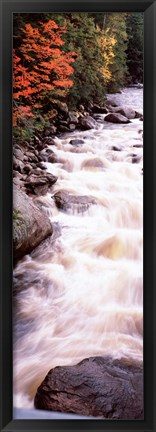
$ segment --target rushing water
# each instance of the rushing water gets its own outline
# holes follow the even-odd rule
[[[50,146],[57,156],[59,163],[46,163],[47,170],[58,176],[58,180],[54,187],[54,192],[42,197],[37,198],[47,212],[54,226],[53,236],[31,254],[26,256],[17,265],[14,272],[16,291],[16,316],[14,344],[14,406],[29,408],[33,407],[33,398],[37,388],[49,370],[58,365],[75,364],[84,358],[95,355],[110,355],[117,358],[128,358],[138,362],[142,361],[143,347],[143,204],[143,181],[142,170],[143,162],[142,135],[143,123],[138,119],[132,120],[131,124],[119,125],[104,122],[105,115],[100,115],[97,128],[85,132],[77,131],[56,139],[56,146]],[[76,195],[85,195],[94,197],[97,201],[97,205],[92,205],[84,213],[79,206],[74,205],[71,211],[66,213],[58,210],[52,197],[60,189]],[[143,91],[139,89],[124,89],[121,94],[108,96],[119,104],[128,105],[142,113],[143,107]],[[68,142],[74,138],[84,138],[84,145],[74,146]],[[140,156],[139,163],[132,163],[132,154]],[[113,145],[120,146],[121,151],[112,150]]]

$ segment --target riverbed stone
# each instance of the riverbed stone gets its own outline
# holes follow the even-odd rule
[[[128,107],[124,107],[120,106],[121,107],[115,107],[110,110],[114,112],[112,113],[118,113],[125,117],[129,119],[134,119],[136,117],[136,113],[135,110],[131,109],[133,108]]]
[[[47,237],[52,234],[52,226],[48,217],[43,210],[39,209],[33,202],[32,199],[19,189],[18,187],[14,186],[13,191],[13,254],[14,260],[22,258],[25,254],[29,253]]]
[[[92,111],[93,113],[106,114],[109,112],[108,108],[104,106],[103,107],[95,104],[94,106],[93,104]]]
[[[123,360],[116,360],[106,357],[91,357],[83,360],[75,366],[58,366],[50,370],[37,390],[34,401],[35,408],[67,413],[71,412],[77,414],[115,420],[143,420],[143,370],[141,365],[131,364],[127,361]]]
[[[73,212],[82,213],[88,210],[91,205],[95,205],[97,202],[95,198],[90,196],[80,195],[75,195],[71,194],[68,192],[61,190],[54,194],[54,196],[52,197],[55,201],[57,207],[61,210],[65,212]]]
[[[91,116],[87,116],[85,117],[80,117],[79,120],[79,125],[80,129],[85,130],[94,129],[92,128],[97,128],[97,124],[96,120],[92,117]]]
[[[91,158],[93,159],[89,159],[83,162],[81,167],[85,169],[87,168],[91,168],[104,169],[105,167],[105,166],[101,159],[99,158]]]
[[[70,144],[75,145],[79,145],[84,144],[84,140],[80,139],[73,139],[69,141]]]
[[[57,177],[53,175],[50,173],[44,172],[46,173],[42,173],[41,176],[39,176],[32,174],[31,175],[27,177],[27,179],[25,183],[26,191],[27,189],[28,194],[43,195],[45,195],[51,187],[57,180]]]
[[[130,120],[126,117],[119,113],[111,113],[107,115],[106,116],[104,120],[105,121],[113,123],[124,123],[122,124],[130,123]]]

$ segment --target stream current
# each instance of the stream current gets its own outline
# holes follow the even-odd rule
[[[141,363],[143,356],[143,177],[142,173],[143,159],[143,140],[142,136],[143,124],[139,119],[134,119],[128,124],[112,124],[104,121],[105,115],[99,115],[96,129],[85,131],[77,131],[55,138],[56,145],[49,148],[55,152],[58,159],[58,163],[45,163],[47,170],[57,176],[58,180],[53,188],[53,192],[36,199],[46,211],[53,224],[53,235],[31,253],[18,262],[14,270],[15,285],[17,284],[14,336],[14,407],[32,408],[34,396],[38,387],[50,369],[56,366],[74,364],[89,356],[108,355],[114,358],[125,358]],[[53,194],[61,190],[74,195],[85,195],[95,198],[97,204],[89,206],[84,212],[82,207],[75,203],[66,213],[56,207]],[[109,95],[109,99],[114,101],[119,105],[128,106],[143,113],[143,89],[129,88],[122,90],[121,94]],[[70,139],[84,139],[84,144],[75,146],[70,144]],[[141,158],[137,163],[132,163],[133,154]],[[116,145],[120,150],[111,150]]]

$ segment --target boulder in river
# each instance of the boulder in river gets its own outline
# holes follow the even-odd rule
[[[136,113],[135,110],[131,109],[133,108],[128,107],[124,107],[120,106],[121,107],[116,107],[111,109],[112,112],[114,113],[118,113],[125,117],[129,119],[134,119],[136,117]]]
[[[40,176],[37,176],[33,174],[30,174],[25,182],[25,186],[28,193],[29,194],[41,195],[45,195],[50,187],[57,181],[57,177],[49,173],[46,172]]]
[[[111,358],[97,357],[91,357],[85,359],[76,365],[72,366],[57,367],[51,369],[37,390],[34,402],[35,408],[67,413],[73,413],[81,415],[98,417],[106,419],[119,420],[139,420],[143,419],[143,370],[141,366],[133,365],[123,360],[112,360]]]
[[[90,206],[90,205],[94,205],[97,203],[95,198],[90,196],[80,195],[73,195],[68,192],[61,190],[54,194],[54,199],[57,207],[61,210],[65,212],[73,212],[77,211],[77,213],[82,213],[86,211],[87,211]]]
[[[72,141],[71,139],[69,143],[73,145],[79,145],[84,144],[84,140],[80,139],[72,139]]]
[[[85,160],[82,164],[81,168],[86,169],[92,168],[103,169],[105,168],[105,166],[101,159],[99,158],[93,158],[91,159]]]
[[[22,258],[25,254],[29,253],[37,246],[47,237],[52,234],[52,226],[49,219],[46,214],[33,203],[32,199],[16,187],[14,187],[13,210],[13,250],[14,260]]]
[[[85,117],[80,117],[79,120],[79,125],[80,129],[85,130],[94,129],[92,128],[97,128],[97,124],[96,120],[92,117],[91,116],[87,116]]]
[[[108,122],[115,123],[130,123],[130,120],[126,117],[119,113],[111,113],[107,115],[106,116],[104,120]]]

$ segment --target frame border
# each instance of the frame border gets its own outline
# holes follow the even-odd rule
[[[0,244],[1,280],[2,286],[0,292],[1,318],[1,362],[2,366],[0,399],[1,417],[0,430],[8,432],[14,431],[37,432],[49,430],[66,432],[71,430],[82,431],[100,430],[120,432],[124,431],[135,432],[139,430],[146,432],[154,432],[156,428],[156,415],[154,411],[156,404],[156,376],[154,368],[156,357],[156,296],[154,288],[156,284],[156,267],[153,262],[156,255],[156,197],[154,197],[154,189],[156,192],[156,150],[153,146],[156,142],[156,32],[156,0],[119,0],[98,0],[97,4],[90,0],[76,2],[57,0],[57,2],[38,0],[23,0],[15,1],[1,0],[0,11],[0,26],[2,30],[1,47],[2,58],[0,63],[1,71],[1,80],[2,104],[1,121],[2,125],[1,132],[2,144],[0,148],[0,203],[2,210],[2,223],[0,223]],[[12,420],[13,411],[12,402],[12,272],[12,223],[11,219],[12,209],[12,110],[11,102],[12,98],[12,14],[16,12],[48,12],[46,11],[57,12],[102,12],[106,11],[115,12],[144,12],[144,136],[144,395],[145,409],[144,420],[138,421],[110,421],[96,420],[96,424],[93,420],[75,420],[29,420]]]

